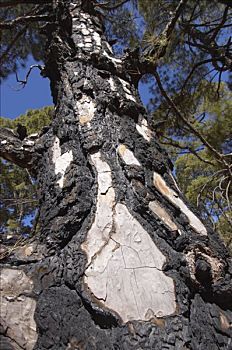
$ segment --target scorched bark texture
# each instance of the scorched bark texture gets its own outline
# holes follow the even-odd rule
[[[92,349],[176,349],[207,350],[232,349],[232,313],[231,260],[222,243],[208,225],[200,221],[197,216],[185,202],[171,173],[171,165],[167,156],[157,143],[137,91],[138,76],[126,68],[131,67],[130,54],[118,59],[105,39],[101,16],[90,0],[80,1],[60,1],[54,5],[55,23],[46,25],[44,32],[47,37],[47,58],[45,70],[51,81],[51,87],[56,107],[55,115],[50,127],[34,138],[27,137],[22,142],[8,133],[1,132],[1,155],[22,166],[29,168],[37,176],[40,207],[40,218],[41,232],[28,246],[19,249],[2,265],[2,345],[3,349],[51,350]],[[16,305],[18,310],[23,310],[25,317],[14,315],[12,305]],[[30,307],[32,317],[27,314]]]

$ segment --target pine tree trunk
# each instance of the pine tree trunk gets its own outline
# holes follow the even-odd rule
[[[171,164],[167,156],[157,143],[137,92],[138,74],[127,68],[132,66],[125,60],[116,58],[105,38],[100,14],[95,11],[89,0],[82,3],[78,1],[60,3],[54,8],[57,18],[56,24],[47,26],[45,30],[48,39],[46,73],[51,80],[51,88],[56,106],[55,115],[50,128],[42,134],[36,143],[30,165],[38,179],[38,193],[40,204],[40,233],[36,240],[26,247],[19,249],[2,269],[2,349],[50,350],[93,349],[156,349],[184,349],[201,350],[232,349],[232,310],[231,261],[225,247],[208,225],[200,221],[186,203],[171,173]]]

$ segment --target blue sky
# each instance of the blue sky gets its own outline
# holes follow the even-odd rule
[[[11,74],[6,80],[2,81],[1,88],[1,96],[0,115],[3,117],[14,118],[24,113],[29,109],[35,109],[43,107],[43,106],[52,105],[52,100],[50,91],[49,80],[46,78],[41,77],[39,69],[35,68],[31,72],[30,76],[26,85],[23,89],[19,89],[21,86],[17,83],[15,74]],[[19,69],[18,75],[19,79],[24,80],[27,72],[30,66],[35,63],[31,57],[30,57],[26,64],[26,69]]]

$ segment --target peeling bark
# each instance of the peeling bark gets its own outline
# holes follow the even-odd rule
[[[0,283],[1,297],[1,324],[4,336],[1,340],[1,349],[5,349],[8,343],[12,344],[14,349],[20,349],[31,350],[33,349],[37,339],[36,326],[34,319],[34,315],[36,303],[34,299],[30,296],[33,289],[33,283],[31,279],[27,277],[23,270],[17,269],[3,268],[1,271]]]
[[[37,175],[40,210],[41,231],[27,255],[22,249],[6,260],[9,277],[16,271],[21,271],[29,279],[33,279],[33,289],[28,297],[33,304],[32,313],[36,326],[33,348],[38,350],[103,349],[180,349],[203,350],[230,349],[232,345],[232,287],[231,282],[232,266],[227,250],[208,224],[200,221],[182,196],[170,171],[170,161],[157,142],[139,98],[136,85],[126,68],[131,65],[123,59],[115,57],[105,38],[100,16],[94,9],[91,1],[61,1],[53,7],[58,21],[45,29],[48,41],[46,71],[51,81],[51,86],[56,108],[55,116],[50,127],[36,142],[29,163]],[[20,337],[20,328],[14,329],[15,334],[7,339],[8,348],[17,348],[12,338]],[[22,141],[10,157],[18,164],[24,166],[17,160]],[[27,340],[21,348],[29,350],[33,343]],[[22,293],[28,292],[26,284]],[[4,342],[7,335],[4,328]]]

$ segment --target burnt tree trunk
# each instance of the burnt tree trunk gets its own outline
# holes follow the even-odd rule
[[[22,141],[18,140],[12,135],[1,135],[1,155],[33,172],[38,180],[41,232],[30,244],[15,251],[2,267],[1,279],[2,299],[1,317],[2,321],[2,349],[35,349],[39,350],[104,349],[184,349],[201,350],[232,349],[232,312],[231,261],[223,244],[207,224],[200,221],[195,213],[188,207],[171,173],[171,165],[166,154],[157,143],[138,95],[137,84],[140,75],[132,70],[133,64],[128,56],[123,59],[116,58],[105,38],[101,18],[89,1],[77,1],[65,1],[54,8],[57,23],[46,26],[47,52],[46,73],[49,77],[56,107],[54,119],[49,129],[41,133],[37,139],[29,137]]]

